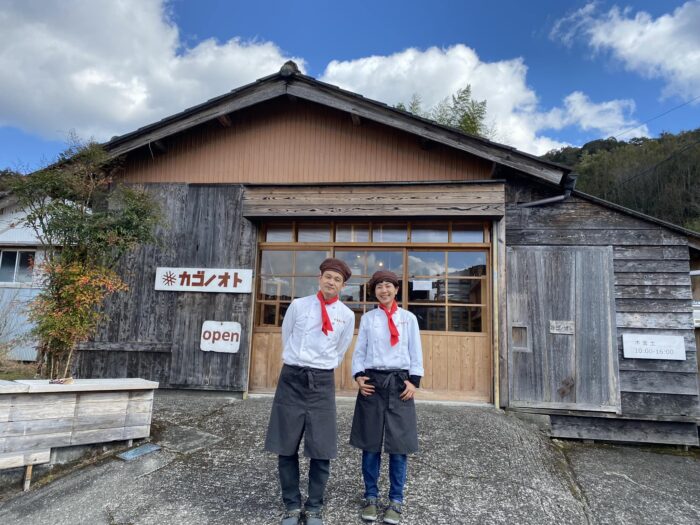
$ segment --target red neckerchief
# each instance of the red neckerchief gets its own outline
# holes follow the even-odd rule
[[[325,299],[320,289],[317,296],[321,304],[322,326],[322,330],[324,335],[328,335],[328,331],[333,331],[333,327],[329,316],[326,309],[326,305],[330,305],[338,300],[338,296],[337,296],[330,300],[325,300]]]
[[[397,310],[397,304],[394,300],[390,309],[388,310],[381,304],[379,305],[382,311],[387,315],[388,321],[388,325],[391,336],[390,341],[391,346],[395,346],[399,341],[399,333],[397,328],[393,320],[392,316]]]

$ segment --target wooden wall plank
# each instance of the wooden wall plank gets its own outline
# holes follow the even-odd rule
[[[551,415],[550,420],[552,437],[624,442],[651,443],[657,443],[698,446],[697,426],[693,423],[660,422],[650,421],[563,416]]]
[[[620,387],[622,391],[629,392],[661,393],[670,394],[698,395],[698,378],[697,373],[671,373],[663,371],[638,371],[622,370],[620,373]]]
[[[641,414],[677,415],[680,416],[699,416],[698,395],[683,395],[650,393],[622,392],[621,396],[623,413],[628,415]]]
[[[359,126],[354,126],[346,113],[303,101],[292,105],[282,100],[238,112],[231,127],[223,128],[216,122],[202,126],[185,134],[168,137],[168,154],[153,157],[146,151],[132,153],[125,164],[125,180],[129,182],[232,183],[325,183],[331,180],[339,182],[368,182],[446,180],[485,180],[490,178],[491,162],[474,155],[437,144],[430,150],[423,149],[415,135],[368,121]]]

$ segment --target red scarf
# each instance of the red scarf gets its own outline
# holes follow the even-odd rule
[[[327,336],[329,331],[333,331],[333,327],[329,316],[326,309],[326,305],[330,305],[338,300],[338,296],[337,296],[330,300],[325,300],[325,299],[320,289],[317,296],[321,304],[322,325],[322,329],[323,333]]]
[[[379,305],[382,310],[387,315],[389,331],[391,335],[390,340],[391,346],[395,346],[399,341],[399,333],[397,328],[393,320],[392,316],[397,310],[397,304],[394,300],[390,309],[388,310],[381,304]]]

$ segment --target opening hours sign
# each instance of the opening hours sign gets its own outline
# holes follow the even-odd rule
[[[156,271],[155,282],[155,290],[168,291],[211,292],[220,293],[250,293],[252,288],[252,270],[246,269],[225,269],[158,267]]]

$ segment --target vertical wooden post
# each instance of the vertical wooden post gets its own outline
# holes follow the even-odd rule
[[[30,487],[32,475],[33,467],[34,466],[30,464],[25,467],[25,470],[23,486],[23,491],[28,491]]]

